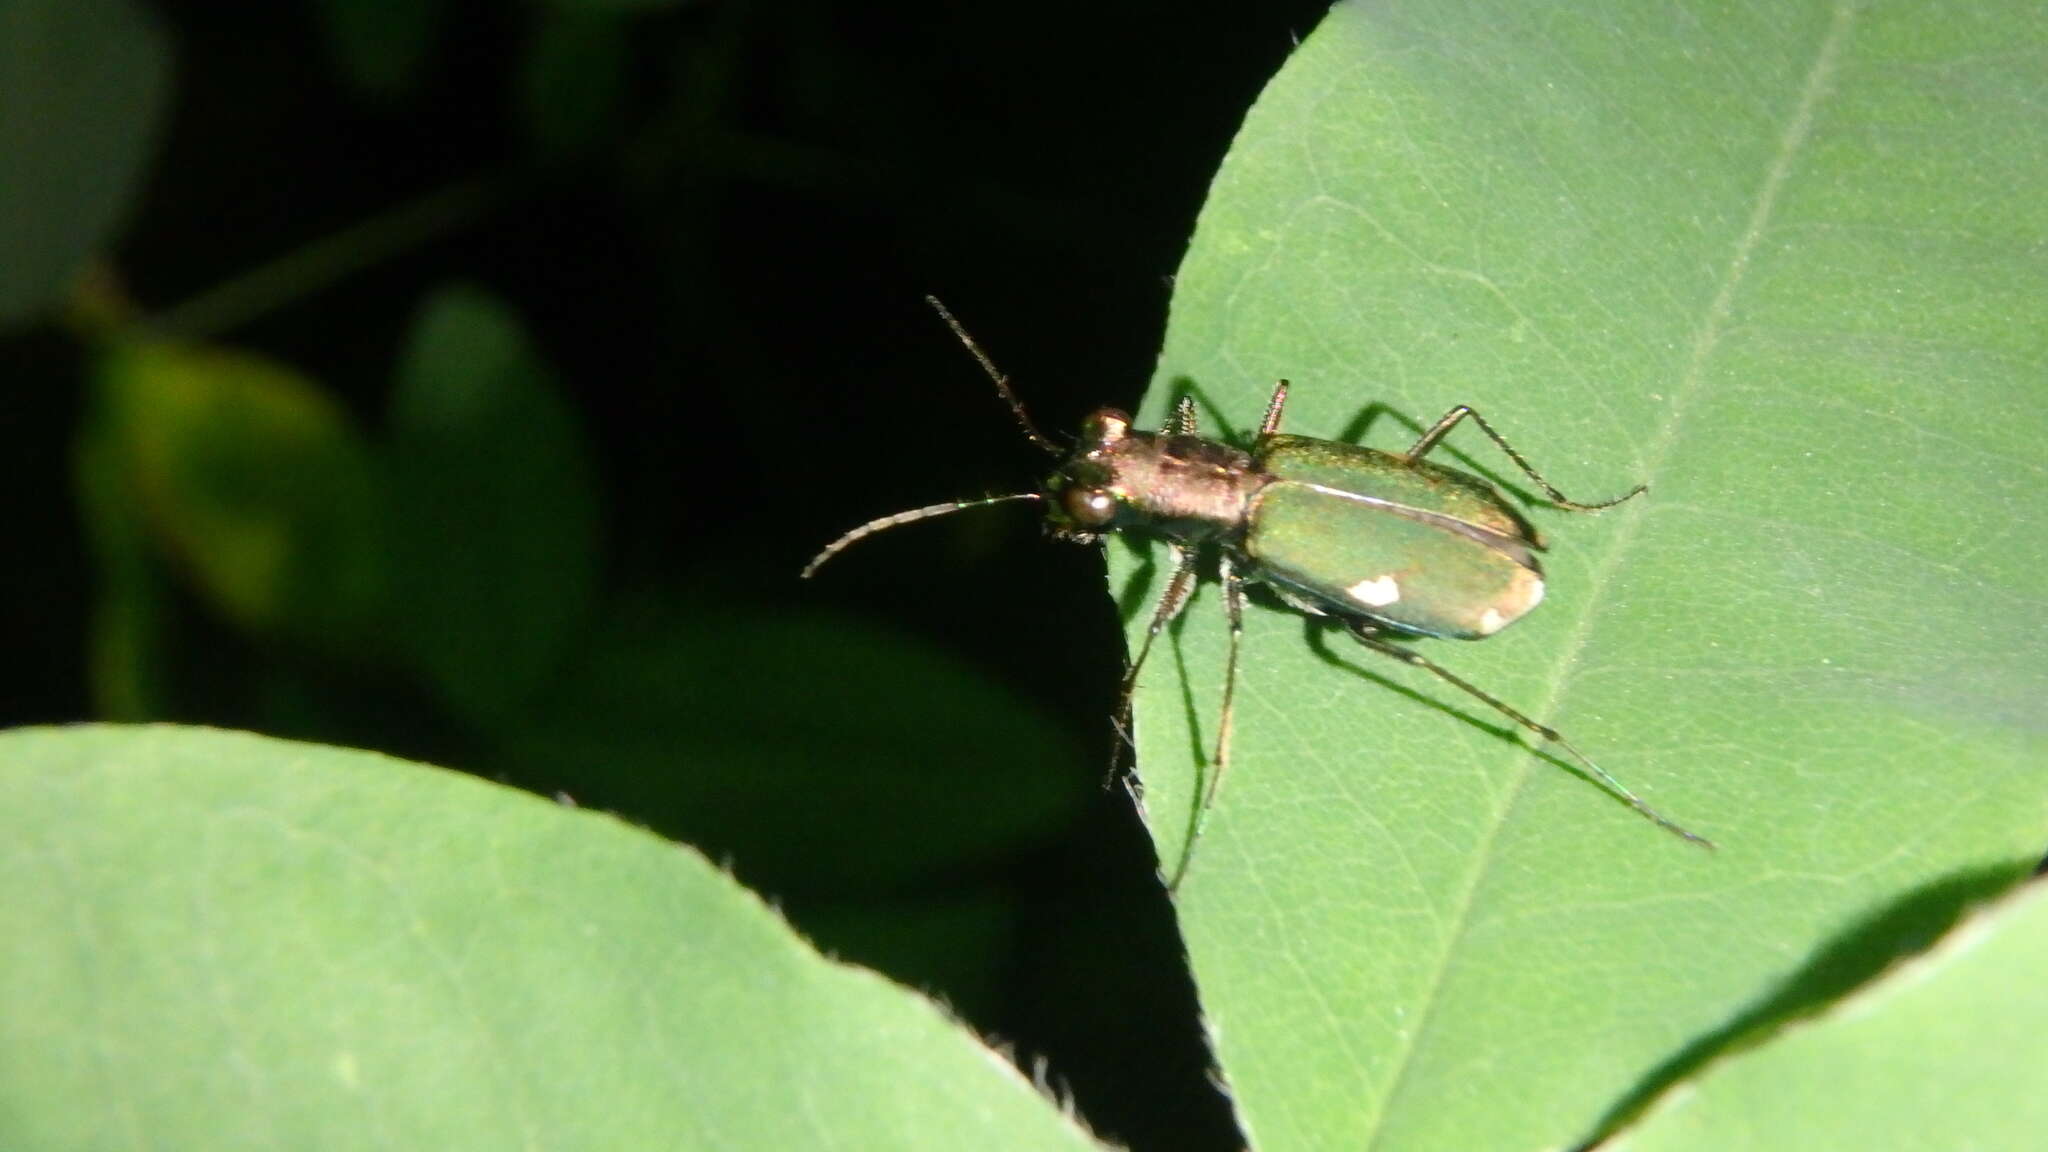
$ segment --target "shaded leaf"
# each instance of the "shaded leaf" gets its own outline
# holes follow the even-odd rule
[[[5,166],[0,188],[0,325],[19,321],[48,306],[101,247],[126,210],[151,153],[168,87],[171,55],[153,19],[130,0],[7,0],[0,4],[0,162]]]
[[[740,875],[769,891],[884,888],[917,876],[990,862],[1062,826],[1092,783],[1073,779],[1071,767],[1084,761],[1058,727],[975,669],[927,645],[823,613],[762,614],[732,606],[683,616],[632,611],[615,618],[549,694],[509,720],[501,761],[523,784],[548,791],[574,781],[579,802],[628,813],[734,864]]]
[[[87,673],[95,716],[117,720],[142,720],[163,714],[166,693],[164,682],[164,592],[147,530],[132,495],[129,470],[115,438],[102,430],[82,435],[75,451],[73,474],[80,514],[92,549],[98,582],[89,621]]]
[[[585,11],[631,13],[645,11],[651,11],[678,5],[683,0],[547,0],[548,4],[566,11]]]
[[[1613,1152],[1668,1152],[1848,1148],[1878,1152],[1929,1148],[2018,1150],[2037,1146],[2048,1122],[2048,989],[2039,976],[2048,968],[2048,887],[2037,884],[1966,925],[1931,954],[1914,960],[1816,1020],[1795,1026],[1763,1046],[1728,1059],[1677,1090],[1638,1126],[1600,1146]]]
[[[580,429],[552,374],[509,307],[481,290],[459,286],[439,292],[423,306],[401,366],[392,405],[392,516],[396,545],[396,611],[401,642],[445,698],[478,723],[488,725],[528,696],[555,667],[588,612],[597,577],[597,496]]]
[[[958,895],[854,900],[784,907],[793,921],[824,954],[888,973],[891,978],[935,998],[970,1020],[991,1018],[1000,1011],[1016,949],[1015,908],[993,888]]]
[[[546,159],[565,160],[598,143],[611,124],[625,89],[629,27],[617,12],[585,7],[543,7],[536,9],[520,72],[520,99],[525,132],[533,148]]]
[[[448,10],[446,0],[320,0],[315,7],[331,53],[345,78],[360,91],[377,96],[393,96],[415,84],[435,37],[445,21]]]
[[[97,506],[125,499],[171,559],[207,600],[236,624],[257,633],[311,639],[347,652],[374,643],[366,633],[382,591],[385,560],[377,506],[377,479],[367,449],[345,414],[317,385],[276,361],[238,351],[147,339],[119,342],[104,353],[99,374],[100,403],[93,432],[99,466],[120,470],[121,496],[99,496]]]

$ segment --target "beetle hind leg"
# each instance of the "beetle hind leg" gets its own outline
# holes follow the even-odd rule
[[[1347,629],[1355,640],[1375,652],[1428,672],[1484,704],[1521,727],[1564,750],[1614,796],[1627,804],[1641,816],[1679,838],[1709,849],[1716,847],[1712,841],[1687,829],[1661,814],[1600,767],[1554,729],[1537,722],[1500,700],[1413,650],[1388,641],[1386,631],[1368,621],[1353,619],[1346,622]]]
[[[1638,484],[1622,495],[1606,501],[1587,503],[1570,500],[1558,490],[1500,433],[1495,429],[1473,408],[1461,404],[1451,409],[1415,443],[1405,456],[1406,461],[1412,463],[1420,460],[1440,442],[1458,423],[1468,417],[1512,460],[1519,469],[1539,486],[1554,505],[1568,510],[1588,512],[1615,506],[1647,491],[1647,485]]]

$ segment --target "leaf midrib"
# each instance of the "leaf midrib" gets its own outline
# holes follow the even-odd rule
[[[1836,0],[1830,21],[1763,179],[1716,293],[1699,324],[1667,416],[1644,458],[1645,476],[1657,476],[1674,448],[1687,409],[1704,385],[1706,366],[1716,349],[1757,244],[1768,226],[1780,191],[1810,133],[1816,110],[1826,92],[1856,12],[1855,0]],[[1398,1109],[1411,1083],[1411,1072],[1435,1025],[1444,981],[1472,926],[1472,914],[1496,856],[1494,849],[1536,768],[1534,748],[1517,758],[1520,768],[1481,843],[1451,919],[1452,927],[1421,1001],[1421,1016],[1395,1060],[1393,1078],[1373,1119],[1363,1147],[1379,1149],[1388,1117]],[[1567,682],[1567,672],[1585,647],[1600,602],[1639,532],[1645,513],[1635,512],[1618,525],[1614,542],[1594,569],[1587,593],[1551,676],[1551,687],[1535,717],[1555,716]]]

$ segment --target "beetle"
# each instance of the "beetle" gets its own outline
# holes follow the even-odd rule
[[[1202,553],[1214,551],[1229,633],[1216,748],[1195,820],[1168,890],[1178,888],[1228,767],[1247,584],[1260,584],[1294,610],[1333,621],[1365,648],[1431,674],[1558,748],[1640,815],[1683,840],[1712,849],[1714,843],[1662,815],[1562,736],[1407,646],[1416,639],[1485,640],[1539,605],[1546,589],[1538,555],[1545,543],[1499,491],[1478,477],[1425,459],[1456,426],[1469,419],[1561,510],[1595,513],[1646,492],[1644,484],[1610,500],[1586,504],[1568,499],[1477,411],[1464,404],[1451,408],[1403,454],[1281,432],[1289,382],[1278,381],[1249,450],[1200,435],[1193,399],[1183,394],[1161,432],[1138,431],[1124,411],[1103,407],[1086,418],[1075,447],[1065,451],[1041,433],[993,361],[938,299],[925,297],[987,374],[1029,441],[1061,462],[1039,491],[946,502],[876,518],[845,533],[822,549],[800,574],[806,579],[844,549],[869,535],[915,521],[1010,502],[1039,502],[1054,537],[1087,545],[1126,530],[1164,541],[1173,569],[1121,681],[1115,717],[1119,745],[1125,740],[1133,692],[1155,640],[1193,598]]]

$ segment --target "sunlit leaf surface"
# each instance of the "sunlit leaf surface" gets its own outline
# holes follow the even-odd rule
[[[572,810],[467,777],[369,754],[192,728],[21,730],[0,736],[0,885],[0,1146],[25,1152],[112,1148],[1087,1148],[1097,1146],[1016,1070],[928,1002],[869,972],[821,959],[764,904],[698,855],[602,815]]]
[[[1696,1083],[1684,1085],[1637,1128],[1601,1147],[1609,1152],[1762,1152],[1844,1147],[1879,1152],[1935,1147],[1961,1149],[2023,1149],[2037,1146],[2048,1126],[2048,1080],[2039,1059],[2048,1029],[2048,988],[2039,977],[2048,966],[2048,887],[2036,885],[2021,898],[1966,925],[1934,953],[1906,965],[1817,1020],[1792,1027],[1772,1041],[1712,1069]]]
[[[1475,404],[1569,495],[1595,500],[1647,481],[1649,496],[1595,517],[1531,508],[1550,544],[1548,603],[1486,643],[1424,642],[1426,653],[1567,735],[1661,810],[1720,842],[1712,853],[1667,836],[1459,694],[1331,635],[1318,650],[1299,615],[1264,601],[1250,613],[1230,778],[1177,899],[1209,1025],[1248,1133],[1260,1149],[1552,1149],[1592,1135],[1627,1101],[1697,1060],[1731,1027],[1868,976],[1873,954],[1914,944],[1960,900],[2021,875],[2048,843],[2048,643],[2043,643],[2048,244],[2048,28],[2029,4],[1339,4],[1263,94],[1222,168],[1177,281],[1169,334],[1144,423],[1192,390],[1208,430],[1254,427],[1273,378],[1293,380],[1288,429],[1398,450],[1454,403]],[[1149,670],[1137,707],[1148,816],[1168,870],[1181,855],[1199,752],[1214,739],[1225,637],[1212,584]],[[1476,429],[1464,427],[1436,458],[1529,487]],[[1117,586],[1143,568],[1117,550]]]

